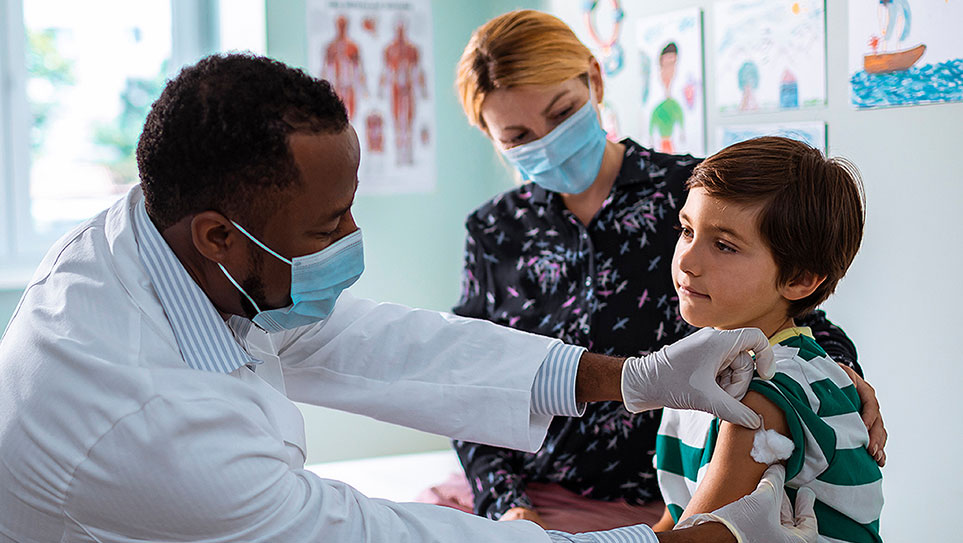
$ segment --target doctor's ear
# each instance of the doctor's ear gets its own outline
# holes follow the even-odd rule
[[[228,259],[228,254],[240,235],[228,219],[218,212],[214,211],[205,211],[195,215],[190,221],[190,226],[192,242],[197,251],[211,261],[222,263]]]
[[[826,279],[826,275],[819,275],[809,272],[802,272],[798,275],[780,287],[781,295],[786,299],[792,301],[800,300],[812,294]]]

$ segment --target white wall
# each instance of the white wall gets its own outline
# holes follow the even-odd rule
[[[882,536],[888,541],[920,541],[959,540],[958,529],[949,527],[963,500],[963,464],[954,459],[963,446],[960,418],[963,414],[963,365],[958,361],[957,320],[963,300],[963,167],[963,107],[962,103],[857,111],[849,107],[847,3],[841,0],[827,1],[828,106],[802,111],[724,117],[716,113],[712,87],[715,81],[711,1],[676,0],[670,4],[651,2],[621,2],[627,15],[623,31],[627,70],[638,65],[633,23],[646,15],[691,6],[704,7],[707,121],[710,149],[716,127],[724,123],[739,124],[820,119],[828,123],[829,153],[850,158],[861,170],[867,193],[867,223],[862,250],[833,298],[825,305],[831,317],[843,326],[857,344],[866,376],[877,389],[890,437],[887,447],[888,463],[883,472],[886,503],[881,520]],[[629,84],[622,88],[607,88],[607,96],[625,110],[637,99],[638,85]],[[569,21],[579,20],[582,1],[554,0],[546,4]]]

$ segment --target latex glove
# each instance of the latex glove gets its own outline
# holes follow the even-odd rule
[[[621,392],[626,407],[631,413],[664,407],[705,411],[728,421],[750,428],[759,428],[761,421],[757,414],[739,401],[745,394],[753,375],[754,365],[763,378],[770,379],[774,372],[772,352],[767,338],[760,330],[752,328],[725,330],[703,328],[695,333],[644,357],[626,359],[621,376]],[[748,350],[755,352],[755,360],[748,354]]]
[[[813,508],[815,499],[814,492],[805,486],[797,492],[795,512],[784,490],[785,469],[780,465],[773,465],[768,468],[754,492],[711,513],[694,515],[678,523],[674,529],[690,527],[709,522],[720,522],[728,528],[739,543],[757,542],[774,543],[814,543],[817,539],[817,523]]]

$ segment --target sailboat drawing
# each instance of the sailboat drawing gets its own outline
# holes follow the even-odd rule
[[[868,41],[874,52],[864,55],[863,61],[864,69],[868,74],[877,74],[908,70],[921,58],[926,49],[926,44],[920,44],[908,49],[892,51],[885,51],[887,42],[895,38],[894,32],[902,27],[896,42],[901,43],[909,36],[912,20],[911,11],[907,0],[879,0],[878,16],[880,23],[881,36],[874,36]],[[885,50],[880,52],[880,45]]]

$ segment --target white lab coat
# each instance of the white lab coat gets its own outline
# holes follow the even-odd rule
[[[305,454],[303,419],[290,399],[350,411],[435,433],[526,450],[538,448],[551,418],[531,414],[531,389],[536,372],[555,340],[517,332],[479,321],[343,296],[332,315],[319,325],[272,336],[256,330],[239,341],[262,362],[255,372],[245,366],[229,374],[190,369],[182,359],[173,332],[138,255],[130,214],[143,198],[137,187],[128,196],[60,241],[42,262],[0,344],[0,541],[39,542],[217,541],[338,542],[548,542],[548,536],[531,522],[497,523],[447,508],[370,499],[343,483],[322,479],[303,469]]]

